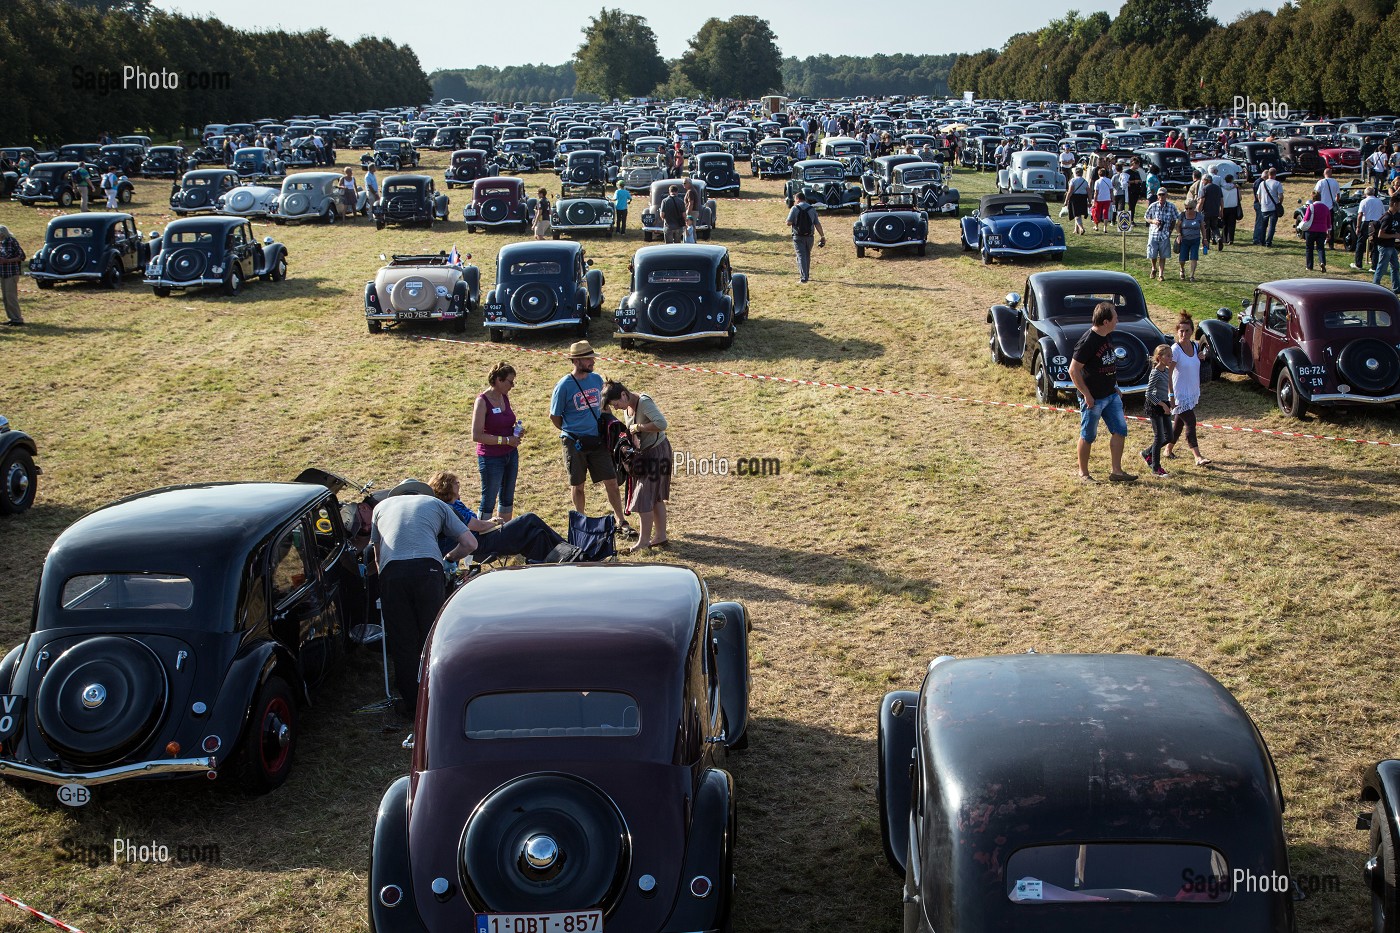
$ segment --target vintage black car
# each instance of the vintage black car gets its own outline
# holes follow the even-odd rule
[[[615,217],[615,208],[613,202],[603,197],[560,197],[551,204],[551,231],[553,239],[559,239],[561,235],[585,232],[600,232],[611,238]]]
[[[146,267],[145,284],[152,286],[155,296],[168,297],[173,290],[213,285],[222,286],[225,295],[236,296],[241,292],[244,282],[253,278],[276,282],[284,281],[287,273],[287,249],[267,236],[261,245],[257,241],[249,221],[238,217],[206,216],[180,219],[168,224],[163,234],[153,233],[150,245],[151,257]]]
[[[921,207],[918,196],[913,193],[887,195],[878,201],[869,202],[852,227],[856,257],[863,257],[868,249],[880,250],[883,256],[885,250],[913,247],[918,255],[925,256],[928,237],[928,212]]]
[[[398,171],[418,167],[421,158],[410,140],[402,137],[386,137],[374,141],[372,151],[365,153],[360,160],[363,167],[372,163],[379,169]]]
[[[75,162],[57,161],[37,164],[30,169],[28,176],[21,181],[13,197],[22,203],[31,206],[40,201],[52,201],[64,209],[80,198],[73,175],[82,164]],[[134,187],[126,176],[120,176],[118,183],[118,201],[123,204],[129,204],[134,198]],[[97,186],[102,174],[101,168],[95,164],[85,164],[91,179],[90,197],[101,197],[101,191]]]
[[[1135,150],[1133,154],[1141,160],[1143,167],[1143,177],[1145,182],[1147,167],[1154,168],[1162,187],[1172,190],[1183,190],[1189,187],[1193,180],[1192,167],[1188,153],[1180,149],[1169,147],[1147,147]]]
[[[1215,319],[1202,320],[1196,334],[1203,341],[1202,376],[1218,377],[1225,372],[1246,376],[1261,387],[1273,391],[1281,414],[1302,419],[1310,407],[1391,405],[1400,402],[1400,298],[1382,286],[1362,282],[1307,278],[1268,282],[1257,286],[1253,299],[1241,299],[1244,310],[1237,327],[1230,324],[1230,309],[1220,308]]]
[[[103,146],[95,162],[104,170],[114,170],[121,174],[132,176],[140,174],[146,154],[145,147],[132,143],[119,143]]]
[[[1245,180],[1257,180],[1270,168],[1276,169],[1276,177],[1285,178],[1292,172],[1283,160],[1278,146],[1275,142],[1259,141],[1243,141],[1230,144],[1226,149],[1224,157],[1239,164],[1246,172]]]
[[[1268,747],[1246,711],[1216,679],[1189,662],[1171,658],[1127,655],[1032,654],[936,660],[929,665],[920,690],[887,693],[880,705],[878,742],[880,819],[886,857],[903,881],[903,933],[1036,930],[1051,933],[1116,930],[1144,933],[1293,933],[1294,917],[1280,783]]]
[[[65,162],[82,162],[100,165],[103,145],[99,143],[91,143],[87,144],[69,144],[59,147],[56,153],[56,161]]]
[[[643,206],[641,216],[644,242],[664,238],[665,226],[661,210],[663,200],[669,196],[669,191],[672,186],[679,188],[683,197],[683,179],[663,179],[652,182],[647,203]],[[717,223],[717,203],[709,199],[704,180],[693,178],[689,181],[698,194],[699,210],[695,225],[696,237],[701,240],[709,240]]]
[[[494,175],[516,175],[538,171],[537,157],[533,147],[526,138],[503,140],[494,150],[489,161],[489,172]]]
[[[581,245],[570,241],[527,241],[505,245],[498,253],[495,285],[487,294],[484,306],[484,324],[492,341],[503,342],[510,331],[570,328],[578,337],[586,336],[590,320],[601,313],[605,280],[601,270],[592,269]]]
[[[1118,388],[1126,395],[1145,392],[1151,354],[1156,346],[1170,341],[1150,319],[1138,281],[1131,274],[1098,270],[1035,272],[1026,279],[1024,299],[1013,291],[1002,304],[992,305],[987,314],[990,353],[995,363],[1019,367],[1028,353],[1037,400],[1042,404],[1056,404],[1060,393],[1076,391],[1069,377],[1070,358],[1079,339],[1091,327],[1094,308],[1104,300],[1115,306],[1119,322],[1111,337],[1115,346]]]
[[[37,493],[38,477],[43,471],[33,461],[38,455],[37,446],[31,436],[10,426],[9,419],[0,414],[0,514],[12,515],[20,513],[32,506]],[[0,710],[0,717],[5,714],[6,710]]]
[[[86,212],[55,217],[48,223],[44,245],[30,259],[29,272],[39,288],[46,289],[61,281],[93,281],[109,288],[119,287],[125,275],[142,273],[149,259],[149,245],[143,241],[132,214],[112,212]]]
[[[536,135],[527,138],[535,155],[537,170],[555,170],[557,162],[557,141],[554,137],[546,135]]]
[[[745,128],[731,128],[720,131],[719,139],[736,159],[749,159],[754,149],[752,132]]]
[[[726,768],[728,751],[747,745],[749,620],[741,603],[709,601],[705,584],[685,566],[592,565],[525,566],[480,575],[464,586],[443,607],[425,648],[410,774],[397,779],[384,794],[376,818],[370,866],[369,919],[373,933],[467,930],[507,933],[714,931],[731,929],[736,821],[733,780]],[[616,601],[619,591],[638,596]]]
[[[470,186],[476,179],[486,177],[490,174],[487,167],[488,153],[477,149],[462,149],[452,153],[450,164],[445,171],[444,179],[446,188],[451,189],[458,186]]]
[[[780,137],[772,137],[761,140],[751,153],[750,162],[751,175],[759,178],[790,177],[794,160],[794,152],[792,143]]]
[[[463,147],[467,144],[467,140],[471,133],[469,129],[462,126],[447,126],[438,129],[429,147],[434,150],[443,151],[455,150]]]
[[[388,224],[424,224],[430,229],[436,221],[448,220],[449,196],[436,193],[434,180],[430,176],[415,174],[399,174],[390,176],[382,182],[380,200],[375,203],[371,209],[376,229],[381,230]]]
[[[585,149],[567,153],[561,168],[561,195],[566,197],[571,194],[601,196],[604,190],[616,177],[616,171],[610,172],[605,163],[605,153],[599,150]]]
[[[19,709],[0,738],[0,775],[13,781],[88,787],[126,780],[182,777],[231,778],[247,791],[264,792],[283,784],[293,765],[299,733],[298,714],[309,688],[321,683],[347,649],[347,587],[360,585],[333,489],[323,485],[299,482],[210,484],[162,488],[122,499],[79,518],[58,537],[44,560],[29,637],[0,660],[0,702]]]
[[[142,174],[147,177],[163,177],[174,178],[182,174],[187,170],[190,157],[184,146],[156,146],[148,150],[142,164]]]
[[[272,180],[279,181],[286,175],[286,163],[271,149],[266,147],[241,147],[235,151],[232,169],[243,182]]]
[[[733,273],[727,248],[706,244],[667,244],[640,248],[631,263],[631,288],[613,315],[621,348],[632,349],[639,342],[674,343],[715,338],[720,349],[728,349],[749,312],[749,290],[746,274]]]
[[[170,201],[171,209],[179,216],[217,211],[219,197],[231,191],[241,183],[238,173],[230,169],[198,169],[184,174],[179,183],[173,186]]]
[[[1311,137],[1288,137],[1277,142],[1285,168],[1292,174],[1309,174],[1321,176],[1325,167],[1324,161],[1320,153],[1319,141]]]
[[[472,182],[472,200],[462,210],[468,233],[478,229],[484,230],[489,227],[515,226],[528,231],[531,227],[537,199],[526,196],[523,180],[518,178],[499,176],[488,176]]]
[[[733,155],[727,152],[707,152],[695,155],[696,166],[692,176],[704,181],[706,191],[712,196],[721,194],[739,195],[741,187],[741,178],[735,168]]]
[[[1368,768],[1363,778],[1360,800],[1372,804],[1372,808],[1359,814],[1356,829],[1369,831],[1368,857],[1363,866],[1362,878],[1371,900],[1372,930],[1376,933],[1394,933],[1397,919],[1400,915],[1400,880],[1396,877],[1400,866],[1400,849],[1396,847],[1400,832],[1400,760],[1385,759]]]
[[[872,196],[879,196],[893,180],[895,167],[922,161],[917,154],[901,153],[874,158],[867,163],[865,173],[860,177],[861,185],[865,193]]]

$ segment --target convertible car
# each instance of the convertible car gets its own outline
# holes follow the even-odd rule
[[[1156,346],[1170,341],[1149,318],[1138,281],[1130,274],[1098,270],[1037,272],[1027,278],[1024,298],[1013,292],[1006,297],[1005,303],[992,306],[987,313],[990,352],[994,363],[1019,367],[1028,353],[1037,399],[1041,404],[1056,404],[1060,393],[1076,391],[1069,377],[1070,358],[1080,337],[1090,328],[1093,310],[1103,300],[1114,304],[1120,322],[1113,333],[1119,389],[1126,395],[1145,392],[1151,352]]]
[[[728,930],[734,896],[735,796],[726,755],[747,744],[749,621],[742,604],[710,602],[704,582],[680,565],[593,565],[524,566],[485,574],[464,585],[445,605],[425,646],[410,769],[385,792],[376,816],[369,873],[369,928],[376,933],[419,933],[473,930],[489,933],[658,933]]]
[[[1067,933],[1108,930],[1141,933],[1293,933],[1294,916],[1283,815],[1284,797],[1269,749],[1246,711],[1218,681],[1192,663],[1172,658],[1128,655],[1029,654],[934,659],[919,690],[886,693],[879,707],[878,798],[886,858],[903,881],[903,933],[955,931]]]
[[[995,259],[1035,256],[1047,256],[1054,261],[1063,259],[1066,249],[1063,226],[1051,219],[1046,202],[1039,194],[983,194],[976,210],[960,219],[960,238],[963,251],[978,250],[984,264],[991,264]]]

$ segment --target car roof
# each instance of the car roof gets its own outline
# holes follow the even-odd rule
[[[381,185],[386,186],[397,183],[404,184],[410,184],[421,186],[431,183],[433,180],[431,176],[424,174],[409,173],[405,174],[395,174],[388,177],[381,182]]]
[[[172,229],[179,230],[186,228],[197,228],[209,226],[227,228],[231,228],[248,224],[249,220],[245,217],[215,215],[211,214],[201,214],[201,215],[173,219],[166,226],[164,231],[168,234]]]
[[[1298,278],[1261,283],[1258,288],[1282,299],[1297,308],[1319,313],[1330,310],[1356,310],[1362,308],[1374,308],[1391,311],[1393,321],[1400,322],[1400,299],[1385,287],[1362,281]]]
[[[216,168],[214,169],[197,169],[186,172],[184,177],[191,178],[217,177],[237,174],[232,169],[226,168]]]
[[[679,263],[694,264],[697,259],[704,258],[710,265],[719,262],[728,254],[726,246],[711,244],[682,244],[657,244],[640,248],[634,255],[634,266],[639,271],[647,267],[663,267]]]
[[[47,228],[70,226],[74,221],[91,222],[98,224],[105,224],[118,222],[134,218],[132,214],[120,212],[81,212],[61,215],[53,218],[48,222]]]
[[[498,253],[498,264],[510,261],[520,261],[527,257],[533,258],[538,257],[550,259],[561,258],[568,259],[582,252],[582,245],[576,241],[568,240],[524,241],[507,244],[501,247]]]
[[[237,558],[295,514],[327,494],[326,486],[307,483],[237,482],[164,487],[136,494],[98,508],[77,520],[59,535],[46,558],[45,575],[51,567],[65,577],[75,572],[203,568]]]
[[[489,176],[473,180],[474,189],[478,187],[499,186],[504,186],[524,189],[524,181],[520,178],[508,176]]]

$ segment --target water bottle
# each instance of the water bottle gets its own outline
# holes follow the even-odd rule
[[[517,419],[513,428],[513,435],[518,438],[523,434],[523,422],[519,419]]]

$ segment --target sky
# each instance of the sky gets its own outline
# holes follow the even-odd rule
[[[605,5],[646,17],[656,36],[663,57],[678,58],[706,18],[750,14],[769,21],[783,54],[803,57],[820,54],[933,53],[966,52],[1001,46],[1011,34],[1037,29],[1074,8],[1083,13],[1104,10],[1115,16],[1122,2],[1047,0],[979,0],[974,4],[944,0],[801,0],[704,0],[698,3],[643,3],[632,0],[601,0],[597,4],[567,0],[525,0],[514,14],[477,3],[415,4],[400,12],[394,4],[365,0],[296,0],[282,4],[218,4],[200,0],[155,0],[156,7],[198,16],[215,16],[235,28],[298,31],[321,28],[349,42],[371,33],[414,48],[426,72],[447,68],[534,63],[559,64],[571,59],[582,39],[581,28]],[[1209,11],[1220,22],[1229,22],[1246,10],[1278,8],[1282,0],[1214,0]]]

